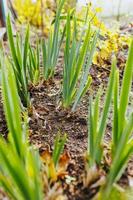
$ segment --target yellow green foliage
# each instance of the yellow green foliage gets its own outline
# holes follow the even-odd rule
[[[95,54],[93,61],[94,64],[101,66],[106,66],[108,62],[109,61],[110,61],[113,54],[117,55],[119,51],[120,51],[124,48],[129,45],[130,41],[130,37],[129,37],[126,35],[121,35],[119,31],[113,31],[107,30],[107,31],[104,35],[103,34],[104,38],[103,40],[99,40],[98,45],[98,49]]]
[[[93,59],[93,63],[99,66],[106,66],[108,62],[106,61],[110,61],[112,56],[112,55],[116,54],[115,55],[126,46],[128,46],[130,42],[130,37],[126,35],[122,35],[119,30],[119,28],[116,30],[112,30],[106,27],[106,25],[99,19],[98,14],[100,12],[102,12],[102,10],[100,7],[94,8],[92,8],[92,4],[89,4],[87,9],[87,6],[82,7],[82,10],[80,7],[77,11],[77,18],[83,20],[85,19],[85,15],[88,8],[88,12],[87,21],[90,21],[91,19],[91,25],[94,29],[99,28],[100,30],[101,39],[98,41],[97,46],[97,51],[96,51]],[[83,22],[81,21],[80,20],[78,26],[82,26]]]
[[[80,22],[79,20],[79,26],[82,26],[84,19],[85,21],[86,15],[87,13],[87,20],[88,22],[91,21],[91,26],[93,26],[93,28],[100,28],[101,33],[102,35],[106,33],[107,30],[105,24],[102,22],[101,21],[98,17],[97,14],[103,11],[102,10],[100,7],[93,8],[92,5],[93,4],[88,4],[88,6],[84,6],[81,8],[77,8],[76,12],[77,18],[81,20]]]

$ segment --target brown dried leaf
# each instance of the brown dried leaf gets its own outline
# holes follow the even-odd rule
[[[50,148],[47,148],[47,149],[40,153],[42,161],[45,166],[45,172],[48,177],[49,179],[50,177],[50,183],[56,182],[58,178],[65,178],[63,177],[68,174],[67,173],[66,171],[70,160],[70,156],[68,152],[66,152],[62,155],[60,157],[59,162],[57,166],[57,168],[54,164],[54,162],[52,158],[52,151],[51,153]]]
[[[51,182],[55,182],[57,179],[57,174],[56,170],[52,157],[52,151],[51,153],[50,149],[46,149],[45,151],[41,152],[41,158],[43,162],[46,166],[45,165],[46,170],[46,174],[50,180]]]

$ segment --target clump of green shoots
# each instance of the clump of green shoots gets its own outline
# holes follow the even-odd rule
[[[32,83],[34,85],[35,85],[39,82],[40,74],[40,47],[39,42],[37,39],[36,46],[35,48],[32,48],[30,44],[29,48],[29,52],[28,63],[28,76],[31,84]]]
[[[60,18],[63,6],[65,2],[65,0],[60,0],[57,8],[55,20],[54,24],[54,28],[53,32],[52,29],[49,34],[49,36],[47,40],[42,40],[42,44],[43,60],[43,65],[44,69],[43,71],[44,79],[47,80],[53,77],[59,54],[61,45],[62,44],[65,32],[65,27],[62,35],[60,32]]]
[[[55,167],[56,165],[57,167],[59,159],[64,149],[64,146],[66,142],[67,136],[66,138],[66,134],[63,134],[65,135],[61,137],[59,133],[58,133],[55,139],[53,151],[52,156]]]
[[[103,149],[102,144],[105,131],[107,125],[107,121],[112,98],[113,96],[114,83],[115,79],[115,74],[116,68],[115,63],[113,63],[111,72],[110,77],[109,83],[106,94],[106,98],[104,104],[104,106],[102,114],[100,114],[100,108],[99,110],[100,100],[100,90],[96,97],[94,103],[90,99],[90,104],[88,120],[88,127],[89,131],[88,138],[88,147],[89,163],[90,167],[92,167],[96,164],[100,165],[101,163]]]
[[[107,182],[105,187],[103,191],[105,200],[106,198],[107,200],[111,192],[114,183],[118,181],[122,174],[130,157],[133,153],[133,141],[132,137],[133,129],[133,112],[131,109],[130,113],[127,113],[127,109],[129,104],[129,98],[132,84],[133,80],[133,42],[132,40],[130,48],[127,62],[125,68],[123,80],[121,90],[119,95],[119,86],[120,88],[119,79],[119,72],[117,69],[115,76],[114,100],[114,110],[113,129],[113,133],[112,138],[113,136],[112,145],[112,162],[111,167],[109,173],[107,177]]]
[[[64,151],[64,147],[66,140],[66,135],[65,133],[62,137],[59,132],[55,138],[53,150],[51,152],[49,148],[41,152],[41,156],[43,164],[42,167],[43,174],[44,180],[44,193],[45,193],[47,198],[50,199],[66,199],[63,193],[63,189],[61,185],[59,180],[60,178],[64,178],[65,175],[67,175],[67,170],[66,172],[70,159],[70,157],[68,153],[66,152],[62,152]]]
[[[17,84],[18,92],[23,103],[23,105],[27,107],[29,104],[30,98],[29,100],[28,85],[27,68],[28,55],[29,45],[29,25],[27,28],[25,36],[24,43],[23,42],[21,37],[19,36],[21,35],[17,35],[16,40],[15,40],[13,36],[13,32],[11,22],[10,17],[8,14],[7,21],[7,32],[8,38],[11,54],[11,60],[13,69],[16,79]]]
[[[107,125],[107,121],[112,98],[113,100],[113,114],[114,112],[113,123],[112,139],[111,148],[111,155],[112,161],[111,166],[106,179],[105,183],[96,199],[101,200],[113,199],[113,193],[115,188],[114,187],[115,183],[119,180],[123,172],[130,157],[133,153],[133,143],[131,135],[133,130],[133,111],[129,114],[127,110],[129,102],[129,97],[133,79],[132,80],[133,70],[133,42],[132,40],[130,48],[127,62],[125,67],[123,80],[121,90],[119,90],[120,86],[119,81],[119,72],[116,66],[116,61],[113,62],[109,85],[107,90],[107,94],[101,118],[99,118],[100,112],[99,108],[100,94],[97,95],[94,103],[90,102],[90,113],[88,127],[89,125],[88,146],[88,153],[89,157],[88,161],[90,169],[94,166],[101,166],[103,147],[103,137],[105,134],[105,129]]]
[[[41,164],[38,152],[36,152],[33,148],[29,146],[28,142],[27,133],[27,118],[25,113],[23,119],[21,118],[20,100],[17,89],[15,75],[8,59],[4,58],[2,53],[0,57],[2,69],[2,94],[5,113],[7,123],[9,132],[7,142],[0,136],[0,185],[4,190],[9,197],[10,198],[16,200],[42,200],[43,198],[42,186],[40,174],[40,164]]]
[[[96,46],[96,44],[98,36],[98,32],[94,33],[92,37],[92,33],[90,25],[89,23],[87,30],[82,32],[79,40],[77,40],[77,31],[76,20],[74,16],[72,21],[74,29],[72,34],[71,27],[71,16],[69,12],[67,16],[66,33],[66,42],[64,54],[65,64],[64,62],[63,81],[63,105],[66,109],[67,108],[73,104],[72,109],[73,112],[80,101],[84,94],[85,94],[91,83],[91,76],[88,76],[88,75],[92,61],[93,56]]]
[[[64,155],[63,152],[67,137],[66,138],[66,134],[63,135],[65,136],[61,136],[60,133],[58,133],[55,139],[53,150],[51,153],[50,149],[46,149],[41,155],[43,162],[44,163],[46,167],[45,168],[46,177],[49,179],[48,182],[53,182],[57,181],[58,177],[62,173],[64,173],[68,164],[69,157],[65,156],[63,164],[61,160]]]

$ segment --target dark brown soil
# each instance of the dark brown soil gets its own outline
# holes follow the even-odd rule
[[[1,90],[0,93],[0,134],[2,134],[5,138],[7,135],[8,130],[7,132],[7,126],[6,125],[4,112],[2,103]]]
[[[91,74],[93,78],[93,83],[90,89],[85,96],[80,104],[77,108],[75,112],[71,113],[71,108],[66,110],[62,106],[61,82],[59,74],[56,75],[55,78],[47,83],[45,82],[41,84],[36,87],[31,87],[30,90],[31,97],[34,108],[34,115],[31,116],[30,123],[30,129],[32,130],[31,139],[32,143],[36,144],[40,148],[48,144],[53,145],[54,138],[58,132],[61,132],[62,134],[67,133],[68,138],[66,148],[70,153],[72,157],[79,156],[83,154],[86,150],[87,146],[87,119],[88,113],[89,97],[93,95],[94,96],[100,85],[104,85],[103,90],[107,85],[109,71],[107,72],[102,72],[95,67],[91,69]],[[102,107],[103,101],[102,99],[101,104],[101,109]],[[103,94],[104,96],[104,91]]]

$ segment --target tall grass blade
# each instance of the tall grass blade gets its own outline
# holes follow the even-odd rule
[[[133,55],[132,57],[133,53],[133,40],[132,40],[129,51],[128,59],[126,64],[126,68],[125,68],[123,80],[121,92],[120,98],[119,113],[119,134],[118,132],[119,138],[122,133],[125,122],[125,118],[127,106],[128,105],[129,95],[131,93],[129,93],[131,86],[133,75]]]
[[[109,115],[109,110],[112,99],[114,87],[114,81],[116,69],[115,61],[114,63],[113,61],[112,68],[110,76],[109,85],[108,85],[106,97],[104,106],[103,111],[101,118],[97,135],[97,138],[95,146],[95,158],[98,164],[99,162],[100,164],[102,154],[102,150],[101,145],[102,141],[105,131],[107,121],[108,113]]]
[[[2,63],[2,90],[4,105],[5,113],[8,126],[9,130],[10,133],[13,134],[12,137],[14,141],[14,146],[19,155],[21,155],[21,151],[22,145],[21,147],[22,135],[21,136],[22,129],[21,120],[20,102],[16,87],[16,84],[14,74],[11,66],[8,61],[7,59],[5,64],[5,62],[2,58],[3,55],[1,55]],[[16,120],[13,120],[14,119]],[[18,134],[19,133],[21,134]]]

